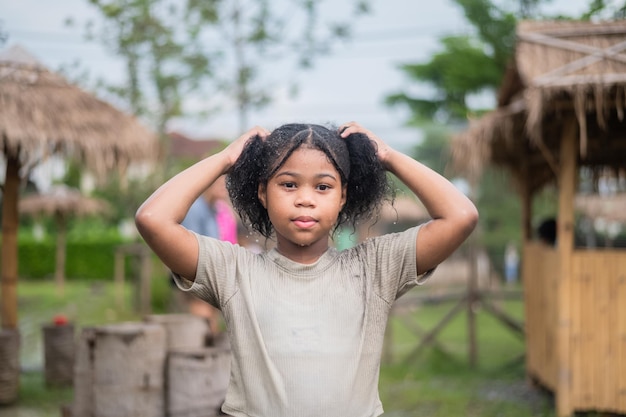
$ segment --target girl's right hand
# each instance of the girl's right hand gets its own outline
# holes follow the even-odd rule
[[[376,153],[378,158],[383,165],[383,166],[387,167],[387,160],[392,150],[386,143],[375,134],[371,131],[365,128],[356,122],[349,122],[344,124],[339,128],[340,136],[345,139],[350,135],[356,133],[360,133],[365,135],[375,144],[377,151]]]
[[[232,167],[240,156],[243,149],[246,143],[252,138],[258,135],[261,139],[265,139],[271,132],[264,128],[260,126],[255,126],[243,134],[237,139],[230,144],[230,145],[223,151],[227,153],[230,164],[228,164]]]

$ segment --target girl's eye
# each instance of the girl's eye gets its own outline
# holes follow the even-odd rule
[[[319,186],[318,184],[318,189],[321,191],[325,191],[330,189],[331,187],[328,185],[324,184],[320,184]]]
[[[286,182],[281,185],[285,188],[292,189],[290,188],[295,188],[295,183],[290,182]]]

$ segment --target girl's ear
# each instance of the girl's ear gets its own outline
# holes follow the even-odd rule
[[[347,199],[347,185],[344,185],[342,188],[342,192],[340,205],[341,209],[342,210],[346,203]]]
[[[259,184],[258,187],[258,192],[257,194],[260,201],[263,206],[263,207],[267,209],[266,202],[266,186],[263,184]]]

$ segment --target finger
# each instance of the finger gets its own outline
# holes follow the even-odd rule
[[[341,126],[339,130],[340,134],[341,137],[345,138],[350,135],[356,133],[357,133],[363,130],[361,126],[354,122],[350,122]]]

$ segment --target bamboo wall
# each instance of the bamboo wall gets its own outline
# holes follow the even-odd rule
[[[571,345],[572,389],[572,402],[576,410],[599,410],[622,413],[626,413],[626,251],[613,250],[585,251],[574,251],[572,258],[571,296],[572,310]]]
[[[559,260],[557,250],[539,242],[527,242],[524,249],[522,272],[523,276],[525,304],[526,356],[527,372],[547,388],[551,390],[556,390],[557,369],[556,346],[556,321],[557,317],[556,302],[556,293],[559,274]]]
[[[570,356],[569,363],[571,382],[569,395],[573,409],[577,411],[606,411],[626,414],[626,251],[612,250],[576,250],[572,253],[569,292],[571,320],[568,339]],[[557,326],[557,295],[559,272],[558,252],[539,243],[529,242],[525,245],[523,272],[526,312],[527,354],[527,373],[548,389],[555,391],[559,374],[556,342]]]

